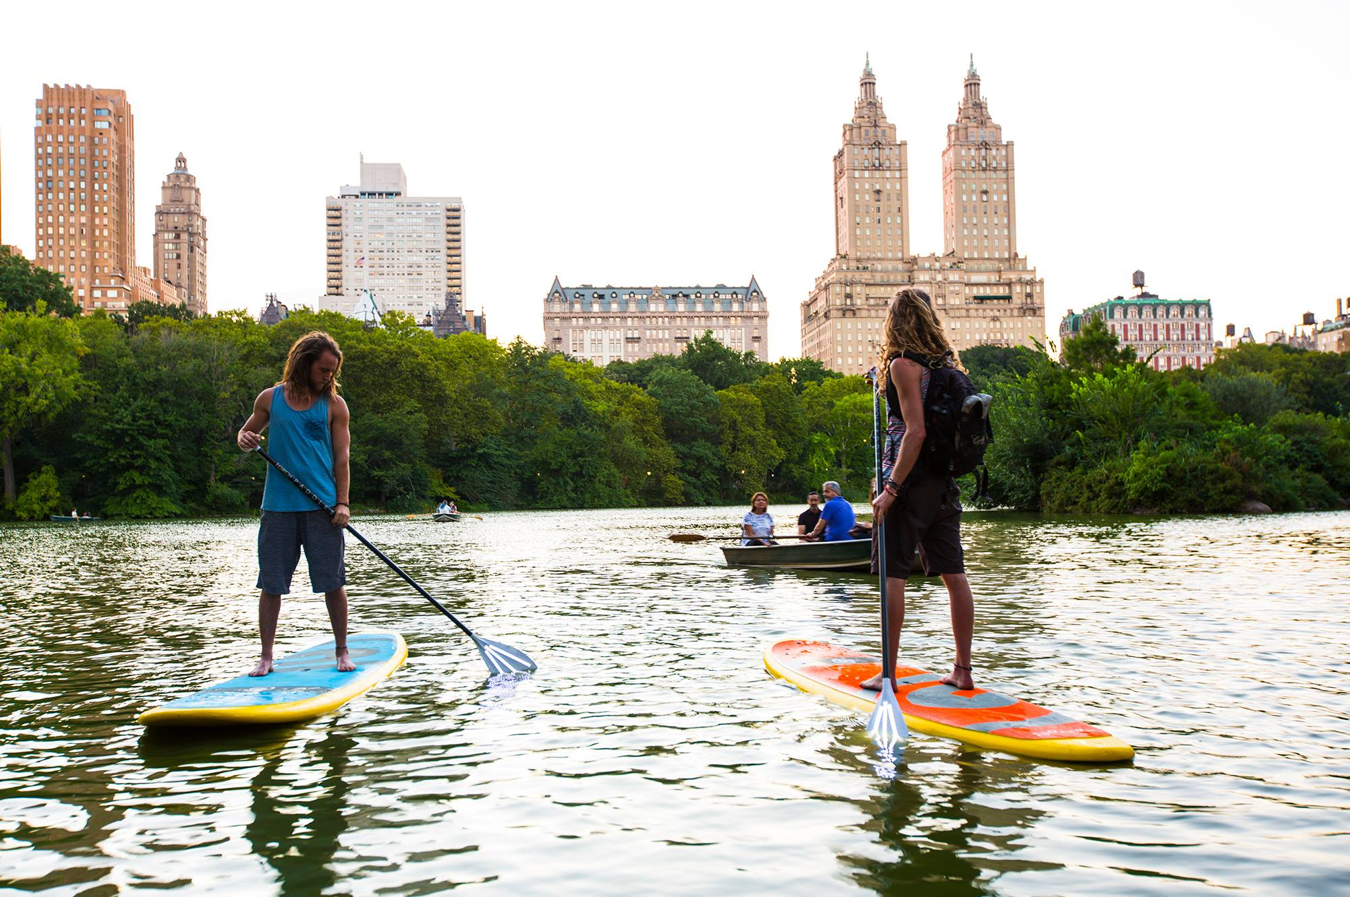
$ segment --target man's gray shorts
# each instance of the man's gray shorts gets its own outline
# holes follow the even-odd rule
[[[308,563],[311,586],[315,594],[333,591],[345,585],[344,543],[344,528],[334,526],[326,513],[318,509],[304,512],[262,511],[258,536],[259,576],[256,587],[264,592],[280,595],[290,593],[292,577],[298,562],[302,545]]]

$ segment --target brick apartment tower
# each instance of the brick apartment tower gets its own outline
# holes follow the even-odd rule
[[[134,215],[134,119],[125,91],[76,86],[43,85],[41,98],[36,101],[35,152],[35,263],[60,274],[84,309],[125,309],[131,303],[135,264]]]
[[[1014,143],[1002,141],[1001,127],[990,117],[987,101],[980,97],[980,79],[971,60],[964,84],[964,95],[958,109],[957,122],[947,125],[947,145],[943,152],[944,254],[967,258],[1012,258],[1016,256],[1016,225]]]
[[[842,126],[842,148],[834,157],[834,182],[836,250],[838,256],[860,259],[906,258],[909,254],[909,216],[907,142],[897,140],[896,129],[887,121],[881,99],[876,95],[876,79],[871,69],[869,56],[865,64],[851,121]]]
[[[189,173],[185,156],[182,152],[176,158],[174,170],[167,176],[161,187],[161,203],[156,207],[154,241],[154,277],[178,286],[183,301],[192,312],[202,315],[207,313],[207,248],[206,221],[201,210],[201,194],[194,175]]]

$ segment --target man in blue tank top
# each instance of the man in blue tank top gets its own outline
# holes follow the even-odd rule
[[[350,434],[348,406],[336,390],[343,356],[335,340],[326,333],[314,331],[298,339],[290,349],[281,381],[257,395],[252,414],[238,433],[237,444],[242,451],[251,451],[260,444],[262,431],[270,425],[268,452],[336,512],[330,517],[292,484],[268,467],[258,537],[259,571],[259,623],[262,646],[261,659],[249,675],[261,677],[272,672],[273,648],[282,595],[290,592],[291,580],[303,547],[314,593],[324,592],[336,645],[336,664],[339,671],[355,670],[347,649],[347,598],[345,590],[344,529],[351,515],[348,503]]]

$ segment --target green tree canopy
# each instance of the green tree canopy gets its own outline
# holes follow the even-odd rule
[[[748,351],[739,353],[721,343],[713,337],[710,330],[701,335],[694,337],[685,347],[677,362],[679,366],[692,373],[716,391],[721,391],[733,385],[751,382],[766,373],[766,365],[758,359],[755,353]]]
[[[316,328],[333,334],[345,353],[341,390],[353,412],[352,501],[358,507],[414,511],[450,494],[467,509],[742,503],[755,489],[794,499],[832,478],[855,500],[865,499],[873,471],[872,394],[862,378],[840,376],[808,358],[765,364],[701,336],[684,354],[601,368],[520,342],[505,346],[471,333],[440,340],[397,313],[375,327],[332,313],[297,312],[269,328],[238,312],[190,318],[149,307],[133,327],[101,311],[64,320],[38,303],[31,312],[6,311],[0,319],[0,421],[5,422],[8,501],[2,514],[38,516],[66,500],[104,516],[146,517],[245,512],[260,501],[265,469],[256,457],[238,451],[234,439],[259,392],[279,380],[287,351],[296,338]],[[1061,364],[1042,351],[978,347],[963,355],[980,388],[992,394],[994,441],[986,455],[996,504],[1027,510],[1101,513],[1231,511],[1250,498],[1283,510],[1335,507],[1350,494],[1349,357],[1260,345],[1222,351],[1209,368],[1161,372],[1134,360],[1097,323]]]
[[[1119,338],[1110,332],[1104,319],[1094,316],[1089,319],[1077,336],[1066,340],[1063,349],[1063,359],[1066,366],[1072,371],[1103,371],[1113,367],[1133,363],[1135,359],[1135,349],[1129,345],[1121,349]]]
[[[3,453],[4,500],[11,505],[17,498],[12,445],[31,427],[51,419],[81,396],[86,385],[79,371],[79,357],[87,351],[74,324],[69,319],[47,316],[44,303],[39,299],[32,313],[9,311],[0,313],[0,449]]]
[[[769,472],[783,459],[783,452],[766,423],[763,405],[751,389],[742,384],[717,392],[719,435],[725,466],[724,497],[732,499],[739,497],[747,499],[754,491],[767,490]]]
[[[0,310],[34,312],[40,303],[48,310],[62,317],[70,317],[79,314],[79,307],[74,301],[72,292],[59,274],[33,264],[6,246],[0,246]]]

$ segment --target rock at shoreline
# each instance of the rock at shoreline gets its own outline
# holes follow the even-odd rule
[[[1272,513],[1272,509],[1264,503],[1254,499],[1248,499],[1242,503],[1239,509],[1239,513],[1246,514],[1267,514]]]

